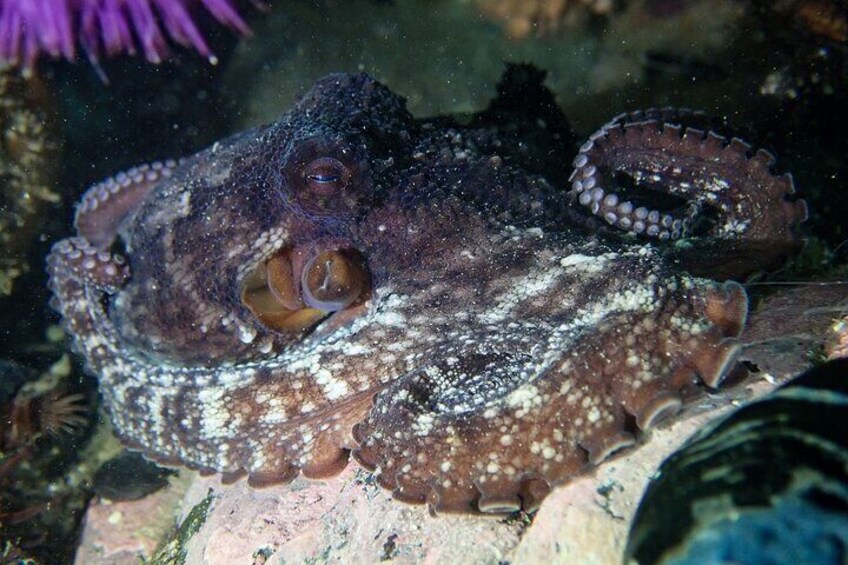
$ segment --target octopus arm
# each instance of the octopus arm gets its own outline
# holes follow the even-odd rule
[[[796,199],[793,180],[789,174],[776,175],[771,171],[776,159],[764,149],[753,151],[751,146],[736,138],[728,138],[713,131],[687,125],[704,125],[704,119],[697,114],[666,109],[640,112],[619,116],[590,137],[574,160],[575,169],[571,176],[573,196],[581,206],[610,226],[638,235],[664,240],[697,240],[693,248],[716,259],[687,256],[686,266],[698,273],[714,277],[743,276],[755,271],[773,267],[800,248],[802,242],[797,227],[807,218],[806,203]],[[704,268],[700,263],[729,263],[720,269]]]
[[[76,209],[75,226],[79,234],[99,249],[108,247],[115,239],[120,224],[162,180],[170,177],[176,164],[173,160],[141,165],[97,183],[87,190]]]
[[[552,487],[567,481],[625,447],[635,444],[643,432],[674,412],[698,387],[717,387],[735,364],[740,347],[737,339],[747,314],[747,298],[741,286],[732,282],[722,284],[663,272],[653,258],[637,254],[610,256],[565,255],[558,278],[518,308],[526,319],[498,329],[496,312],[482,315],[489,324],[471,330],[441,350],[432,352],[427,362],[400,378],[376,396],[373,410],[354,430],[356,460],[378,473],[378,482],[403,501],[428,504],[432,512],[507,512],[533,509]],[[539,280],[516,278],[514,288],[541,288]],[[534,319],[536,304],[546,303],[545,319]]]
[[[54,295],[51,304],[62,316],[66,330],[73,336],[76,349],[84,354],[92,371],[98,371],[101,365],[100,361],[120,352],[117,344],[118,337],[114,327],[105,315],[102,304],[103,297],[118,290],[130,276],[129,268],[121,258],[103,250],[99,250],[83,237],[73,237],[59,242],[54,245],[47,259],[48,284]]]

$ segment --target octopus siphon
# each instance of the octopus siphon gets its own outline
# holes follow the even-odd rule
[[[717,388],[737,363],[748,304],[744,288],[733,279],[778,266],[802,244],[797,225],[807,216],[789,175],[774,174],[772,154],[711,130],[699,113],[667,109],[623,114],[604,126],[580,147],[530,158],[520,130],[490,111],[463,123],[448,118],[414,119],[402,98],[365,74],[334,74],[321,79],[276,122],[230,137],[189,158],[138,167],[90,187],[77,206],[74,236],[56,243],[47,261],[54,304],[88,369],[99,378],[103,400],[121,440],[157,462],[191,468],[257,487],[338,474],[353,457],[399,500],[428,504],[432,512],[500,513],[534,509],[552,489],[642,439],[644,431],[677,412],[692,393]],[[512,66],[502,80],[500,101],[521,74],[534,73]],[[541,131],[558,121],[514,120]],[[539,75],[526,91],[543,92]]]

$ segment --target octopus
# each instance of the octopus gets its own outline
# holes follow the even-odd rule
[[[276,122],[230,137],[189,158],[138,167],[90,187],[76,208],[76,235],[56,243],[47,261],[54,304],[88,369],[99,378],[103,399],[120,440],[156,462],[220,474],[225,484],[244,478],[255,487],[336,475],[354,458],[399,500],[428,505],[432,512],[499,513],[535,509],[550,490],[643,439],[652,426],[676,413],[693,394],[718,387],[736,364],[749,301],[742,285],[732,280],[779,264],[802,243],[797,227],[806,217],[805,203],[795,197],[791,176],[772,173],[773,156],[698,125],[706,119],[693,111],[655,110],[620,115],[573,150],[531,159],[520,125],[546,130],[557,121],[476,118],[462,124],[449,118],[414,119],[401,97],[365,74],[334,74],[321,79]],[[510,90],[525,107],[542,87],[540,76],[514,66],[506,74],[492,109],[507,104]],[[516,77],[529,75],[531,85],[516,89]]]

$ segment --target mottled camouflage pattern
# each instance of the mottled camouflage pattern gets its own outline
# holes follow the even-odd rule
[[[713,282],[686,274],[649,240],[600,237],[575,226],[567,190],[520,168],[495,128],[464,128],[446,121],[414,121],[400,98],[365,75],[334,75],[323,79],[276,123],[235,136],[181,162],[94,187],[79,208],[79,236],[58,243],[48,261],[56,305],[90,370],[98,375],[105,403],[122,440],[160,462],[186,465],[233,480],[247,473],[253,486],[285,482],[300,473],[313,477],[335,474],[347,464],[350,451],[402,500],[430,503],[433,510],[500,512],[533,507],[550,489],[635,441],[643,430],[677,409],[693,387],[718,385],[734,363],[748,302],[739,284]],[[366,258],[372,292],[365,303],[335,314],[305,333],[281,333],[264,327],[239,300],[245,276],[278,250],[303,244],[357,249]],[[314,196],[302,179],[301,163],[328,154],[345,163],[353,180],[337,199]]]

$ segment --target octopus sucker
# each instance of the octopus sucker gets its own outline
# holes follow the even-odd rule
[[[674,393],[669,393],[655,397],[646,407],[644,407],[636,417],[636,422],[640,430],[646,431],[679,412],[682,407],[683,403],[679,395]]]
[[[316,252],[303,267],[302,284],[305,303],[314,308],[326,311],[339,311],[353,304],[364,293],[367,282],[368,275],[358,262],[342,250]]]
[[[522,502],[519,496],[515,495],[510,497],[496,496],[488,497],[484,495],[478,501],[478,510],[485,514],[492,514],[496,515],[513,513],[522,509]]]
[[[581,150],[577,159],[572,190],[573,198],[593,215],[624,231],[663,240],[677,240],[696,237],[720,243],[726,239],[728,252],[737,251],[740,238],[749,248],[750,271],[772,267],[798,250],[802,243],[797,227],[807,216],[805,202],[796,199],[791,174],[775,175],[771,169],[776,161],[773,155],[762,149],[752,153],[752,146],[736,137],[728,138],[710,130],[686,124],[705,125],[703,116],[690,111],[679,113],[664,109],[624,114],[602,127]]]
[[[529,478],[524,480],[519,491],[519,496],[522,502],[522,508],[529,512],[533,512],[538,509],[544,499],[551,492],[551,486],[544,480],[537,478]]]
[[[98,249],[82,236],[63,240],[50,257],[48,263],[48,271],[53,272],[72,272],[74,277],[84,284],[104,292],[113,292],[120,288],[129,277],[129,269],[122,257],[115,255],[108,251]]]
[[[291,481],[299,475],[299,469],[292,465],[272,470],[264,471],[253,471],[249,473],[247,480],[249,485],[254,488],[261,488],[283,483],[287,483]]]
[[[79,234],[96,247],[107,247],[115,238],[118,225],[154,188],[161,181],[170,177],[177,162],[169,161],[140,165],[96,184],[87,190],[76,209],[74,224]]]
[[[230,472],[222,472],[220,475],[222,484],[227,485],[235,484],[245,478],[248,474],[245,470],[241,470]]]
[[[715,287],[707,294],[705,309],[706,315],[712,323],[721,328],[723,332],[729,335],[738,337],[742,332],[744,323],[748,314],[748,302],[746,293],[742,285],[734,281],[726,281],[723,285]]]
[[[464,125],[447,118],[418,121],[407,112],[402,98],[365,74],[325,76],[277,122],[233,136],[191,157],[164,166],[141,169],[89,189],[78,210],[77,234],[55,245],[47,261],[53,302],[87,367],[99,379],[103,400],[120,440],[163,464],[180,465],[258,487],[339,473],[352,458],[375,473],[377,483],[405,502],[428,505],[432,512],[500,513],[536,509],[550,490],[639,442],[644,432],[681,409],[694,392],[717,388],[736,363],[748,303],[743,287],[724,278],[742,278],[787,256],[800,241],[796,228],[806,213],[789,177],[772,174],[773,157],[711,130],[705,117],[693,111],[651,110],[621,115],[592,135],[576,152],[569,196],[559,161],[527,158],[521,135],[536,119],[503,125],[484,112]],[[541,73],[524,73],[528,92],[544,91]]]
[[[596,465],[611,457],[620,451],[625,450],[637,444],[637,437],[632,433],[624,431],[615,434],[606,439],[603,445],[595,449],[590,457],[590,463]]]
[[[311,461],[300,470],[305,477],[313,479],[318,479],[335,476],[348,466],[350,452],[349,449],[328,447],[326,452],[322,453],[320,459],[316,458]]]

